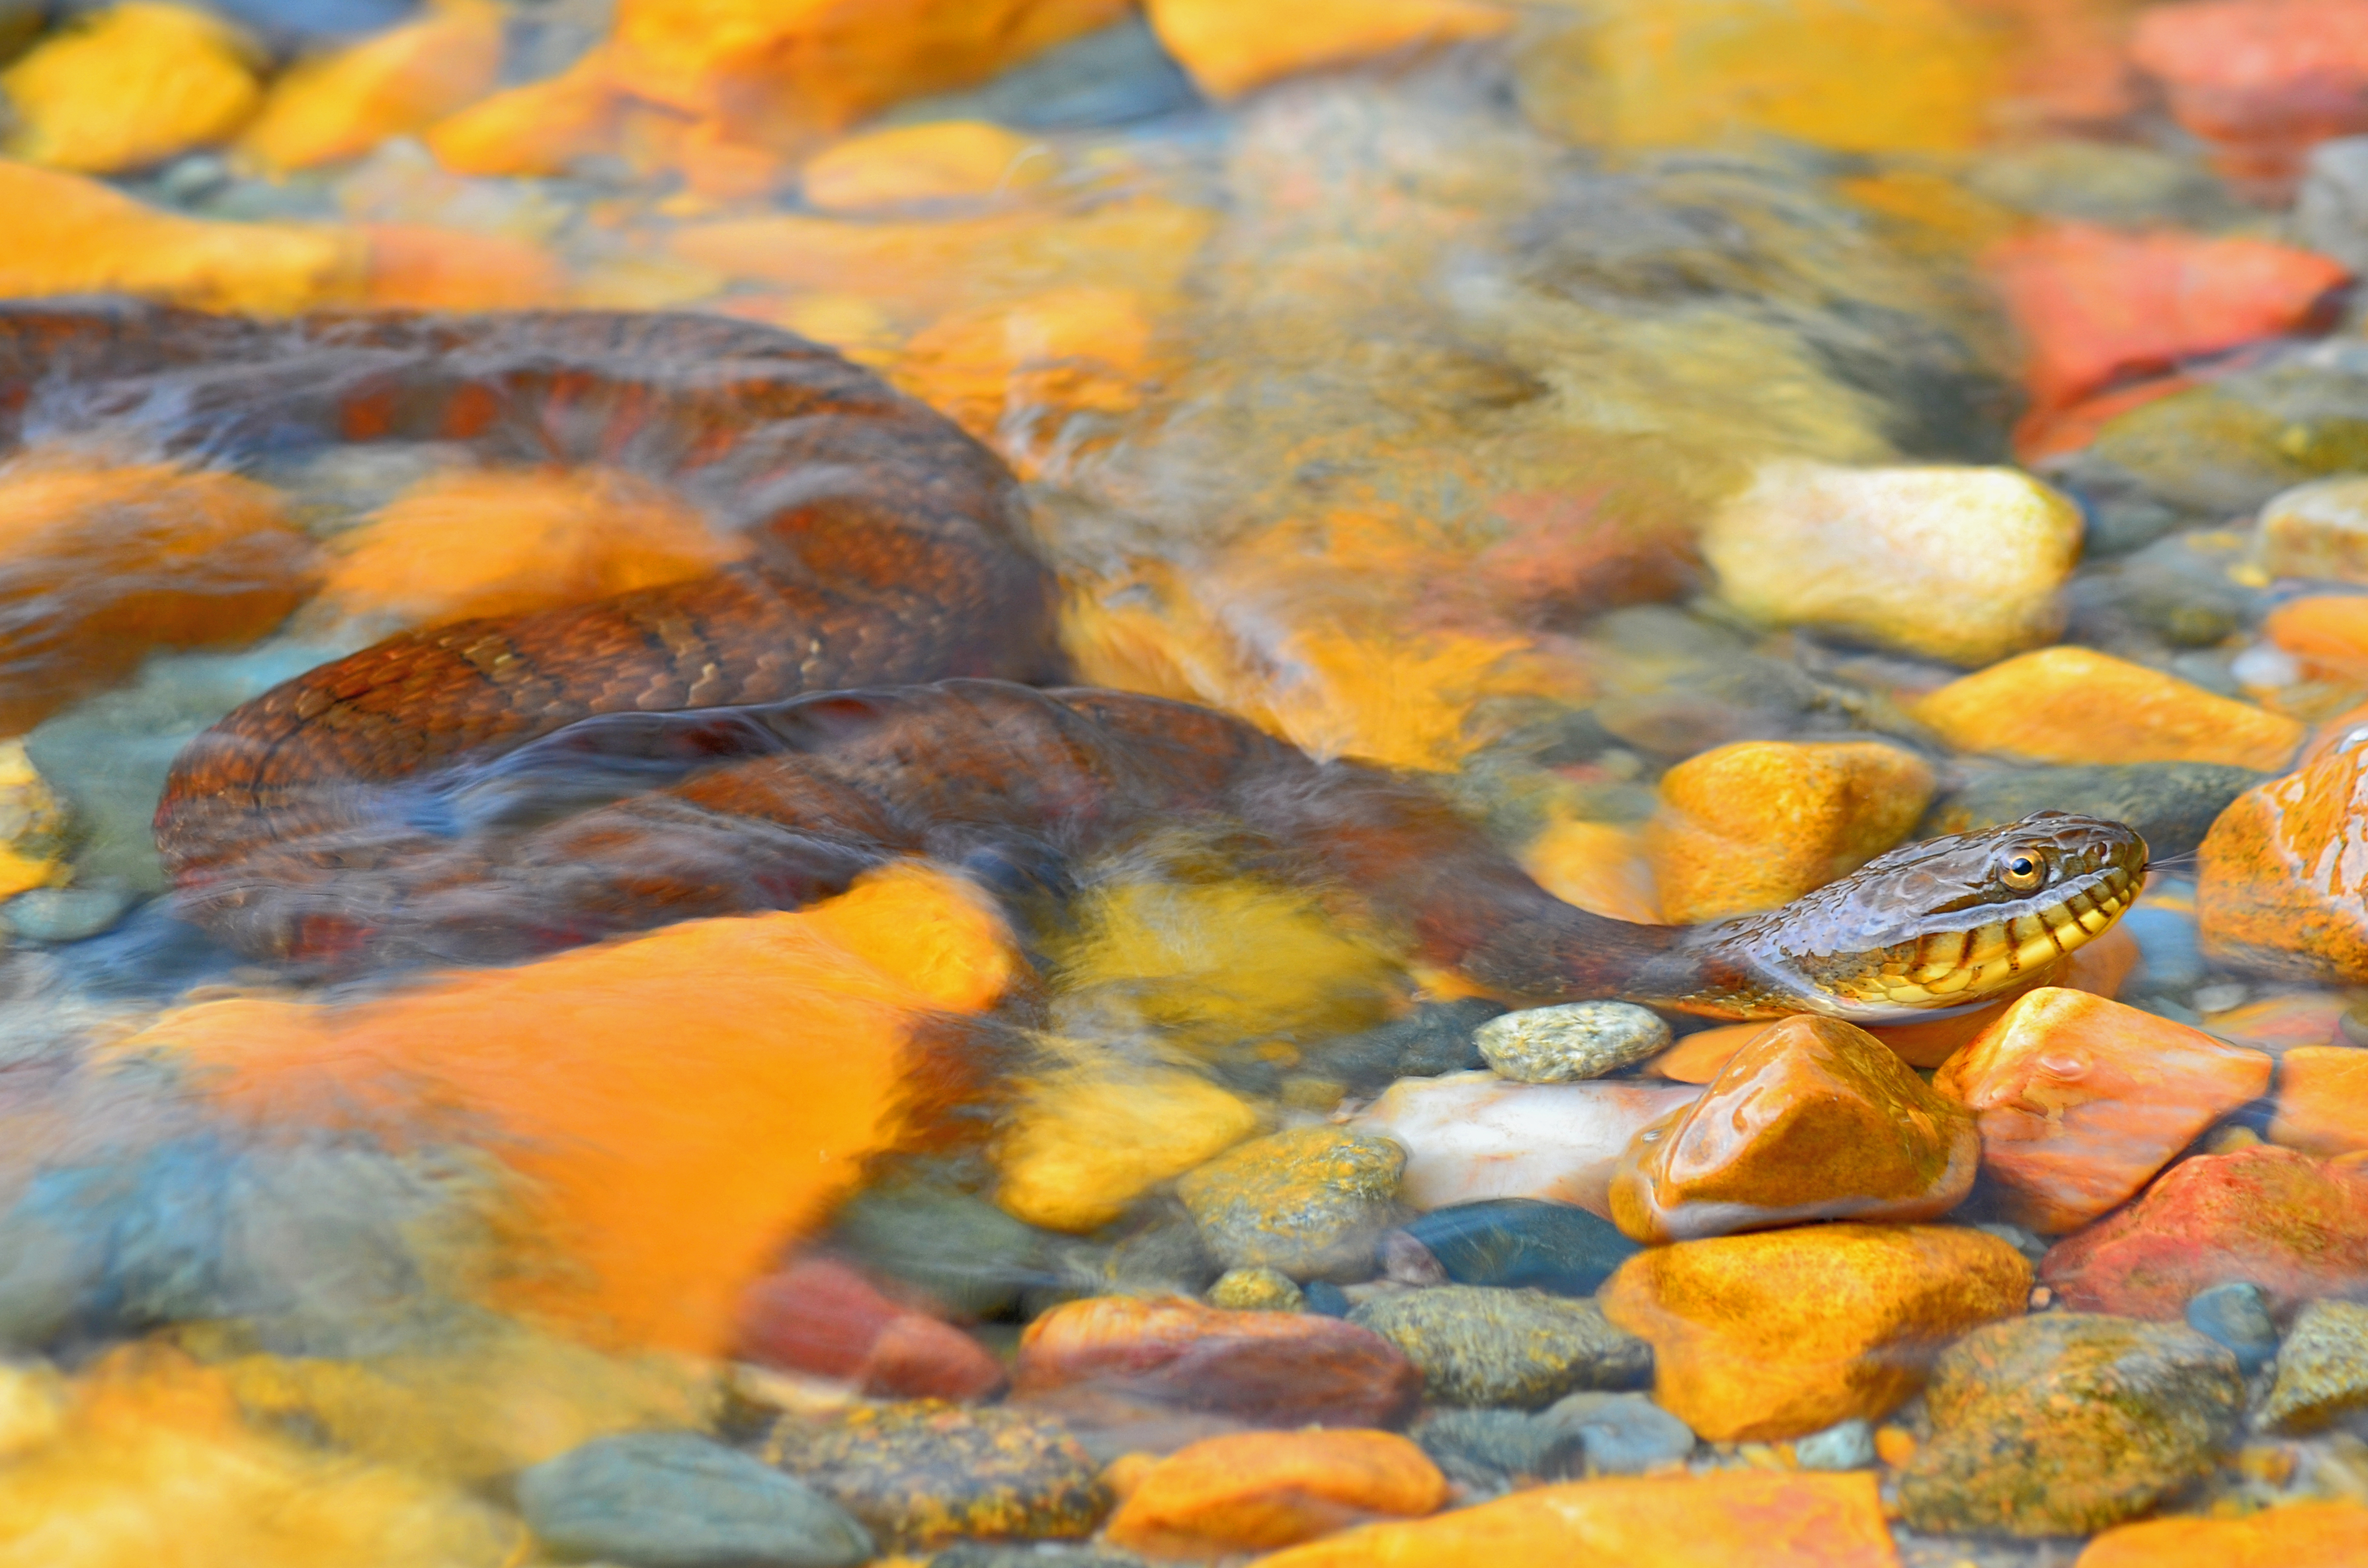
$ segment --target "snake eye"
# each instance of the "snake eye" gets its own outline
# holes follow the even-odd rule
[[[2017,851],[2006,858],[1999,871],[2000,879],[2009,888],[2019,892],[2031,890],[2039,886],[2044,879],[2046,868],[2044,858],[2032,851]]]

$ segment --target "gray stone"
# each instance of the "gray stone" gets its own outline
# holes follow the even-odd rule
[[[1205,1298],[1211,1305],[1229,1310],[1297,1312],[1305,1308],[1305,1296],[1298,1284],[1277,1270],[1266,1267],[1228,1270],[1209,1288]]]
[[[2269,1396],[2255,1420],[2263,1430],[2313,1431],[2368,1406],[2368,1305],[2317,1300],[2304,1306],[2276,1354],[2276,1376]]]
[[[1009,1311],[1026,1290],[1053,1284],[1047,1254],[1056,1238],[1018,1220],[969,1191],[902,1179],[867,1189],[844,1203],[834,1219],[836,1239],[860,1265],[913,1283],[962,1314],[985,1317]]]
[[[1612,1326],[1593,1301],[1575,1301],[1532,1291],[1446,1285],[1360,1304],[1349,1312],[1349,1320],[1390,1339],[1424,1372],[1427,1398],[1438,1404],[1541,1408],[1575,1391],[1631,1388],[1649,1378],[1652,1358],[1648,1344]]]
[[[1396,1219],[1395,1199],[1406,1153],[1398,1144],[1383,1138],[1333,1125],[1293,1129],[1241,1143],[1181,1177],[1175,1187],[1212,1253],[1228,1268],[1271,1267],[1297,1279],[1357,1280],[1372,1274],[1374,1242]]]
[[[1484,1066],[1472,1039],[1475,1028],[1506,1010],[1499,1005],[1480,999],[1422,1003],[1403,1017],[1364,1031],[1321,1043],[1309,1051],[1312,1064],[1351,1086],[1369,1091],[1405,1076],[1431,1076]]]
[[[928,1568],[1144,1568],[1145,1559],[1110,1547],[1074,1548],[1050,1545],[1046,1543],[1005,1544],[973,1541],[961,1543],[936,1553],[928,1560]]]
[[[2294,232],[2304,244],[2340,261],[2354,273],[2368,273],[2368,137],[2353,136],[2325,141],[2312,148],[2293,213]]]
[[[2066,638],[2124,656],[2155,661],[2178,650],[2210,650],[2257,626],[2269,610],[2268,592],[2233,580],[2229,572],[2245,564],[2248,545],[2243,536],[2222,530],[2174,533],[2118,560],[2083,565],[2064,590],[2070,615]]]
[[[122,888],[103,885],[35,889],[0,903],[0,929],[23,939],[51,943],[65,943],[85,939],[113,927],[131,903],[133,895]]]
[[[598,1439],[521,1472],[516,1484],[518,1507],[544,1549],[566,1560],[603,1560],[632,1568],[848,1568],[872,1556],[871,1538],[850,1515],[812,1488],[749,1456],[689,1433],[641,1433]]]
[[[947,119],[985,119],[1029,130],[1081,129],[1125,124],[1198,108],[1201,97],[1144,19],[1133,17],[1042,53],[975,89],[906,101],[886,117],[884,123],[900,124]]]
[[[2229,1349],[2236,1356],[2242,1372],[2249,1376],[2279,1356],[2279,1336],[2264,1294],[2257,1285],[2240,1281],[2215,1286],[2196,1293],[2188,1302],[2183,1314],[2188,1324]]]
[[[1816,1471],[1844,1471],[1866,1468],[1874,1464],[1876,1458],[1872,1424],[1861,1418],[1852,1418],[1793,1441],[1795,1460],[1802,1469]]]
[[[1923,837],[1975,831],[2021,819],[2033,811],[2051,809],[2125,823],[2142,835],[2157,859],[2192,852],[2227,804],[2265,777],[2244,767],[2196,763],[2146,763],[2004,769],[1975,776],[1933,803],[1918,831]]]
[[[1543,1415],[1502,1409],[1448,1409],[1431,1414],[1408,1434],[1450,1478],[1465,1485],[1489,1491],[1502,1491],[1517,1478],[1554,1478],[1567,1474],[1566,1460],[1581,1448],[1577,1433],[1551,1424]]]
[[[1526,1083],[1565,1083],[1600,1077],[1665,1050],[1673,1042],[1668,1024],[1648,1008],[1621,1001],[1587,1001],[1517,1011],[1491,1020],[1475,1031],[1474,1041],[1486,1061],[1500,1076]]]
[[[1986,1325],[1954,1343],[1937,1358],[1925,1395],[1932,1433],[1898,1473],[1897,1497],[1907,1523],[1919,1532],[2085,1536],[2134,1517],[2209,1472],[2242,1410],[2245,1386],[2232,1353],[2187,1326],[2088,1313],[2052,1312]]]
[[[1684,1422],[1641,1393],[1592,1392],[1571,1394],[1553,1404],[1539,1419],[1557,1433],[1567,1435],[1577,1442],[1586,1471],[1597,1474],[1635,1474],[1664,1468],[1687,1459],[1696,1444],[1695,1435]]]
[[[1568,1296],[1590,1296],[1619,1266],[1642,1248],[1606,1220],[1572,1204],[1507,1198],[1436,1209],[1407,1222],[1404,1232],[1429,1251],[1453,1284],[1534,1289]]]

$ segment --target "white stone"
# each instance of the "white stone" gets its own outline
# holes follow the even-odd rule
[[[2297,485],[2272,497],[2261,507],[2256,549],[2258,563],[2271,576],[2368,583],[2368,475],[2341,475]]]
[[[1717,507],[1705,530],[1702,548],[1725,598],[1754,619],[1774,624],[1830,629],[1872,643],[1971,666],[2051,642],[2063,625],[2058,592],[2078,558],[2083,528],[2079,510],[2066,496],[2012,469],[1944,466],[1855,469],[1785,459],[1761,465],[1749,486]]]
[[[1600,1077],[1668,1048],[1672,1042],[1671,1028],[1649,1008],[1617,1001],[1587,1001],[1521,1010],[1499,1016],[1478,1028],[1474,1040],[1483,1057],[1499,1075],[1520,1082],[1543,1084],[1576,1082]]]
[[[1543,1085],[1513,1083],[1486,1071],[1400,1080],[1350,1124],[1355,1130],[1390,1138],[1408,1152],[1398,1197],[1420,1210],[1493,1199],[1525,1198],[1572,1203],[1609,1219],[1608,1188],[1619,1157],[1637,1131],[1701,1096],[1702,1087],[1628,1080]]]

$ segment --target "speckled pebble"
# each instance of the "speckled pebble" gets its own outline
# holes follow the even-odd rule
[[[1803,1470],[1842,1471],[1867,1468],[1876,1460],[1873,1426],[1863,1418],[1851,1418],[1793,1442],[1795,1461]]]
[[[2248,1377],[2279,1355],[2279,1336],[2261,1290],[2248,1282],[2238,1281],[2212,1287],[2190,1298],[2183,1314],[2189,1325],[2228,1348],[2237,1358],[2240,1369]]]
[[[1245,1142],[1189,1173],[1177,1183],[1177,1192],[1201,1231],[1210,1251],[1228,1268],[1270,1267],[1297,1278],[1363,1278],[1371,1273],[1374,1243],[1395,1218],[1395,1203],[1406,1153],[1392,1141],[1342,1128],[1326,1126],[1297,1129]]]
[[[1667,1049],[1673,1040],[1669,1025],[1648,1008],[1623,1002],[1589,1001],[1528,1009],[1504,1015],[1480,1026],[1474,1038],[1484,1059],[1501,1077],[1526,1083],[1567,1083],[1600,1077]]]
[[[1666,1468],[1684,1460],[1695,1448],[1696,1437],[1687,1424],[1641,1393],[1589,1392],[1567,1395],[1543,1413],[1539,1419],[1554,1431],[1576,1439],[1583,1457],[1585,1471],[1596,1474],[1637,1474]]]
[[[1273,1268],[1264,1267],[1229,1269],[1209,1288],[1205,1298],[1212,1306],[1238,1311],[1302,1311],[1305,1305],[1304,1292],[1289,1277]]]
[[[1356,1306],[1349,1319],[1395,1343],[1424,1373],[1427,1398],[1441,1404],[1539,1408],[1576,1390],[1630,1388],[1649,1376],[1652,1358],[1646,1343],[1611,1325],[1593,1301],[1574,1301],[1531,1291],[1446,1285],[1396,1295]]]
[[[1408,1434],[1450,1478],[1468,1487],[1501,1492],[1518,1478],[1552,1478],[1566,1474],[1566,1457],[1579,1447],[1576,1433],[1550,1423],[1542,1414],[1499,1409],[1445,1409],[1428,1416]]]
[[[2304,1306],[2276,1354],[2277,1373],[2267,1401],[2255,1419],[2264,1430],[2313,1431],[2368,1406],[2368,1305],[2317,1300]]]

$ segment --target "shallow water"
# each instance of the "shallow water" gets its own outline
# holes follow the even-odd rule
[[[718,1520],[766,1495],[765,1561],[962,1562],[973,1537],[1207,1560],[1311,1544],[1294,1562],[1626,1550],[1641,1561],[1958,1563],[2356,1561],[2368,1552],[2368,1370],[2348,1301],[2366,1297],[2368,921],[2355,764],[2368,686],[2367,412],[2351,269],[2368,262],[2368,47],[2351,1],[1588,5],[1427,0],[1271,19],[1219,0],[900,0],[872,11],[680,4],[228,5],[212,23],[120,12],[39,32],[0,0],[6,199],[34,232],[0,242],[0,294],[117,294],[271,319],[334,310],[677,312],[786,330],[844,355],[985,444],[991,509],[1047,570],[1061,680],[1222,710],[1087,728],[1025,697],[973,726],[894,728],[934,698],[781,707],[813,689],[996,672],[1052,685],[1017,609],[941,668],[894,665],[879,585],[808,680],[725,671],[730,628],[649,619],[621,655],[690,662],[513,723],[531,701],[414,694],[420,722],[321,702],[379,774],[303,773],[259,809],[267,856],[160,849],[153,820],[184,748],[242,704],[391,636],[581,607],[778,561],[777,514],[952,494],[961,445],[917,414],[871,447],[835,413],[761,421],[755,350],[636,348],[648,398],[549,371],[571,344],[386,358],[139,325],[188,361],[97,367],[69,344],[0,369],[0,1563],[716,1562]],[[1607,926],[1548,984],[1489,965],[1499,885],[1643,926],[1694,926],[1783,905],[1892,850],[2044,809],[2127,822],[2153,851],[2142,899],[2008,931],[1982,1006],[1759,1032],[1831,993],[1739,1009],[1606,983]],[[2085,1312],[2176,1369],[2123,1427],[2046,1324]],[[1588,1069],[1535,1065],[1489,1017],[1611,991],[1662,1006],[1611,1013]],[[774,816],[654,814],[654,791],[832,757]],[[1236,734],[1289,743],[1219,789],[1160,769]],[[1362,1457],[1245,1436],[1309,1424],[1413,1432]],[[1993,1353],[2056,1403],[1963,1396]],[[661,1461],[586,1445],[634,1431],[704,1435]],[[771,704],[743,722],[631,718],[722,700]],[[2223,1353],[2264,1310],[2285,1367]],[[1973,1449],[2027,1441],[2045,1497]],[[819,1488],[783,1504],[727,1448]],[[2004,838],[1975,902],[2020,897]],[[1503,1370],[1525,1333],[1553,1368]]]

